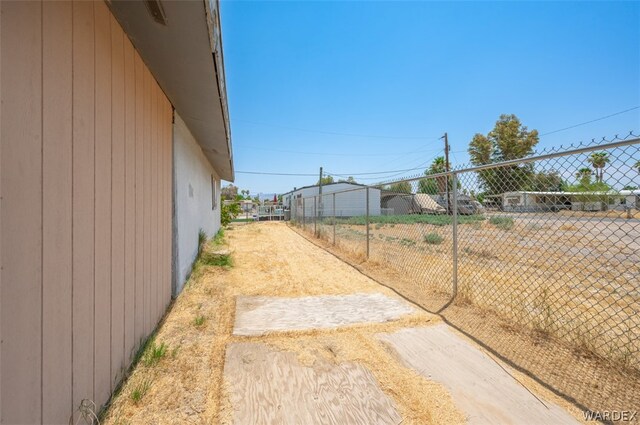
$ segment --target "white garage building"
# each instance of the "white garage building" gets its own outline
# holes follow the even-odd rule
[[[302,218],[304,212],[304,217],[313,217],[315,210],[319,216],[329,217],[333,216],[340,217],[362,216],[367,214],[366,208],[367,186],[355,183],[340,182],[322,185],[322,199],[318,196],[320,188],[316,185],[297,188],[292,191],[283,194],[283,205],[291,210],[292,218]],[[376,188],[369,188],[369,215],[376,216],[381,215],[381,190]],[[314,206],[314,196],[316,200]]]

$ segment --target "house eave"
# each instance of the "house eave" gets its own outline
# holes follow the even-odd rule
[[[160,3],[166,17],[166,26],[156,21],[147,8],[144,1],[112,0],[108,4],[112,12],[140,54],[149,69],[201,147],[208,160],[221,179],[234,181],[234,171],[230,124],[226,91],[218,0],[184,1],[161,1]]]

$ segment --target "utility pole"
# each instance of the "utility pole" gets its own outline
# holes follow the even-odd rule
[[[445,147],[445,170],[448,174],[450,170],[449,161],[449,151],[450,149],[448,141],[448,135],[446,131],[443,136]],[[447,213],[450,214],[451,212],[450,206],[449,185],[449,176],[447,173],[446,178],[446,203]]]
[[[319,176],[319,195],[320,211],[322,211],[322,193],[323,175],[323,167],[320,167]]]

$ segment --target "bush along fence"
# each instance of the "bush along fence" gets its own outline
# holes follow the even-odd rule
[[[626,138],[574,146],[568,149],[544,152],[528,157],[435,173],[332,193],[331,186],[325,187],[322,195],[293,199],[290,206],[291,220],[294,224],[350,254],[375,261],[409,279],[419,291],[446,294],[450,302],[467,303],[492,311],[511,322],[550,335],[628,369],[640,370],[640,165],[640,137],[630,133]]]

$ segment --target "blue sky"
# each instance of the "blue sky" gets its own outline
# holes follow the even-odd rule
[[[351,174],[364,183],[374,183],[355,174],[420,167],[444,152],[439,136],[448,131],[454,165],[468,163],[467,145],[475,133],[488,133],[501,113],[515,113],[527,127],[546,133],[640,106],[640,2],[374,2],[253,2],[228,0],[221,3],[225,66],[236,171],[315,174],[322,165],[327,172]],[[607,119],[541,137],[538,149],[640,130],[640,108]],[[253,192],[283,192],[315,182],[318,177],[249,175],[237,173],[235,185]]]

